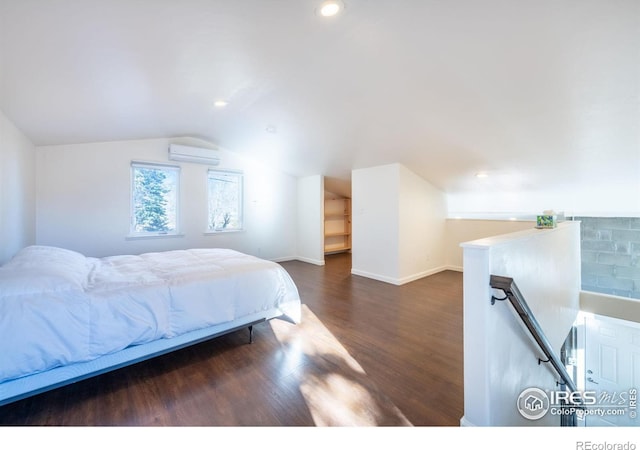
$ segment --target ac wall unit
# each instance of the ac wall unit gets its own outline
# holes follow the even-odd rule
[[[169,149],[169,160],[180,161],[212,165],[217,165],[220,163],[219,150],[174,144],[170,144]]]

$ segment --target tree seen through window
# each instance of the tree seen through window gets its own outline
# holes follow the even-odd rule
[[[157,166],[133,165],[133,215],[132,232],[139,234],[143,233],[171,233],[177,231],[177,203],[178,169],[172,166]]]

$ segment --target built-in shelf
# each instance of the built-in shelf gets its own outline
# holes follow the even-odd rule
[[[324,236],[325,240],[324,249],[325,253],[334,253],[348,251],[351,249],[351,201],[347,198],[326,198],[324,208],[325,212],[324,221]]]

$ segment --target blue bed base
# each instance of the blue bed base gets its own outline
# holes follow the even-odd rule
[[[162,339],[139,345],[131,346],[117,352],[103,356],[93,360],[60,367],[0,383],[0,406],[83,380],[168,353],[248,327],[250,331],[250,340],[252,336],[252,328],[255,324],[276,318],[287,318],[279,311],[273,316],[263,310],[262,312],[229,322],[189,332],[172,338]]]

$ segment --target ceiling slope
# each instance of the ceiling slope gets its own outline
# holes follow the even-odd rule
[[[473,192],[569,189],[577,193],[600,182],[640,196],[640,3],[634,0],[536,1],[345,0],[344,14],[327,20],[314,14],[320,0],[179,0],[0,0],[0,109],[37,145],[46,145],[178,136],[193,136],[276,165],[296,176],[318,174],[347,179],[352,169],[399,162],[451,195]],[[482,184],[473,176],[483,170],[492,176]],[[218,98],[229,102],[225,109],[212,106]]]

